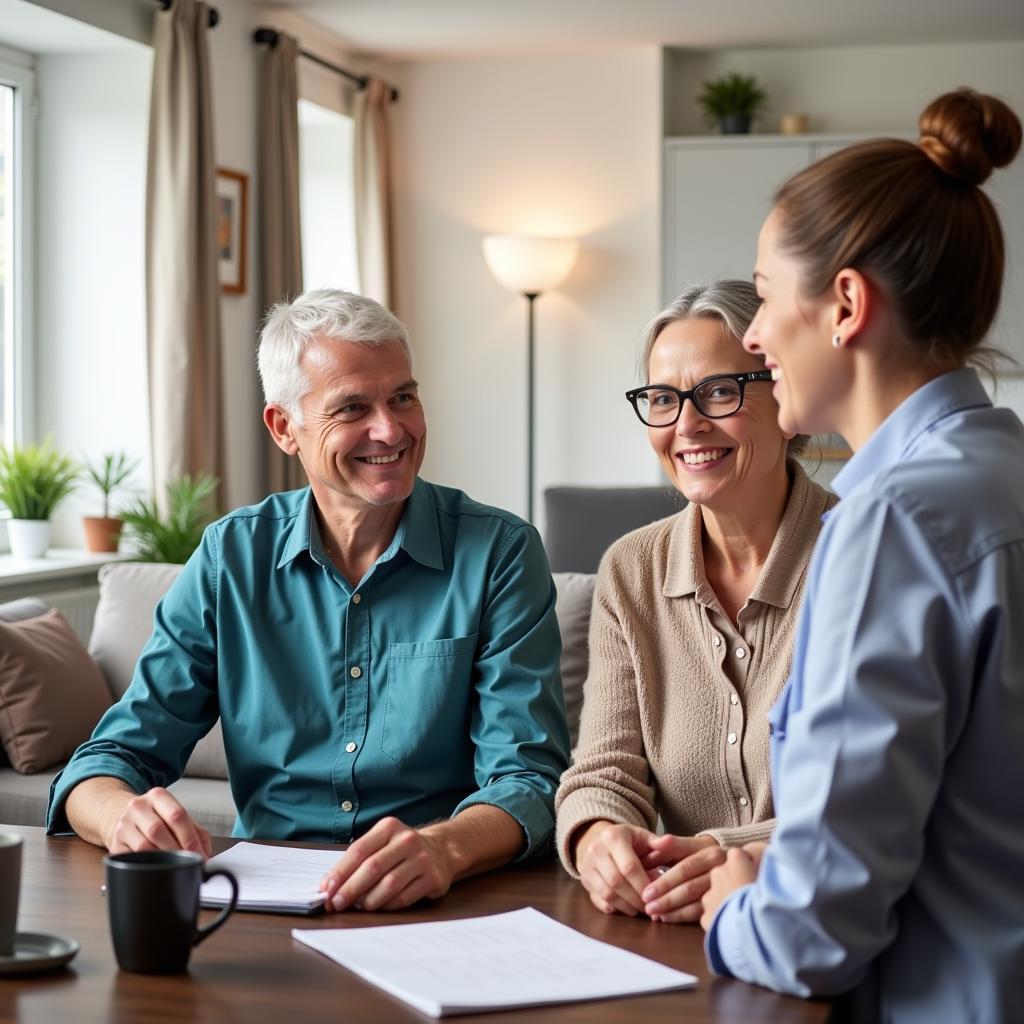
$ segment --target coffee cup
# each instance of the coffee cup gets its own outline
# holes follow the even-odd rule
[[[23,841],[21,836],[11,833],[0,833],[0,956],[9,957],[14,955],[18,909],[20,892]]]
[[[200,854],[186,851],[152,851],[110,855],[104,858],[110,930],[117,960],[121,970],[146,974],[165,974],[185,972],[193,948],[216,931],[235,909],[238,897],[237,879],[227,870],[207,870]],[[213,921],[202,928],[197,925],[200,906],[200,887],[206,880],[219,875],[225,876],[232,889],[231,901]]]

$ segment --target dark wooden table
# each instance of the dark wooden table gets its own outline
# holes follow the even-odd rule
[[[292,927],[336,928],[468,917],[532,906],[584,933],[698,976],[700,984],[693,990],[624,999],[520,1010],[458,1018],[490,1024],[640,1022],[821,1022],[828,1017],[828,1003],[795,1000],[737,982],[710,977],[704,962],[700,928],[653,924],[648,921],[601,915],[591,906],[582,889],[553,863],[503,870],[458,884],[446,898],[401,914],[349,913],[308,918],[237,912],[220,931],[195,950],[188,974],[170,977],[132,975],[118,971],[110,943],[103,883],[102,851],[74,838],[45,838],[42,829],[0,826],[25,837],[19,930],[61,934],[77,939],[82,949],[67,968],[49,975],[0,978],[0,1020],[39,1024],[178,1021],[295,1024],[338,1021],[380,1024],[430,1020],[289,937]],[[217,839],[218,852],[234,841]]]

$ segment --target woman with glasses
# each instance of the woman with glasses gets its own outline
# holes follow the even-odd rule
[[[575,763],[563,777],[557,799],[558,850],[566,868],[581,880],[598,909],[675,923],[697,921],[710,869],[724,860],[724,847],[767,838],[774,824],[769,782],[767,714],[788,676],[796,620],[808,559],[832,496],[809,480],[792,455],[797,440],[778,426],[778,409],[762,358],[745,353],[741,340],[759,306],[756,292],[748,281],[726,281],[686,291],[646,327],[641,363],[647,384],[626,394],[671,482],[690,502],[681,513],[627,535],[607,551],[599,571],[590,632],[590,661]],[[655,834],[659,815],[667,832]]]
[[[1024,427],[1011,410],[994,408],[971,363],[976,359],[999,306],[1006,254],[997,209],[980,184],[1021,149],[1022,123],[1001,101],[963,88],[932,101],[920,118],[920,142],[879,139],[841,150],[785,182],[759,237],[754,277],[763,303],[744,341],[749,352],[768,358],[783,429],[840,432],[855,452],[833,484],[842,499],[824,526],[811,564],[790,682],[773,714],[772,760],[777,826],[766,850],[731,851],[704,899],[708,958],[715,971],[799,995],[851,992],[842,1019],[900,1022],[1024,1020]]]

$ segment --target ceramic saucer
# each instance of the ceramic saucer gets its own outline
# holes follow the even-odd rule
[[[0,957],[0,975],[36,973],[58,969],[67,963],[79,952],[79,945],[75,940],[59,936],[40,933],[20,932],[15,935],[15,950],[13,955]]]

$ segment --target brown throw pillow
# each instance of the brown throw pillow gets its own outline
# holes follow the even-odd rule
[[[111,703],[111,696],[104,678],[71,628],[56,609],[40,616],[14,623],[0,623],[0,739],[13,767],[22,774],[35,773],[67,760],[78,745],[88,739],[99,719]]]

